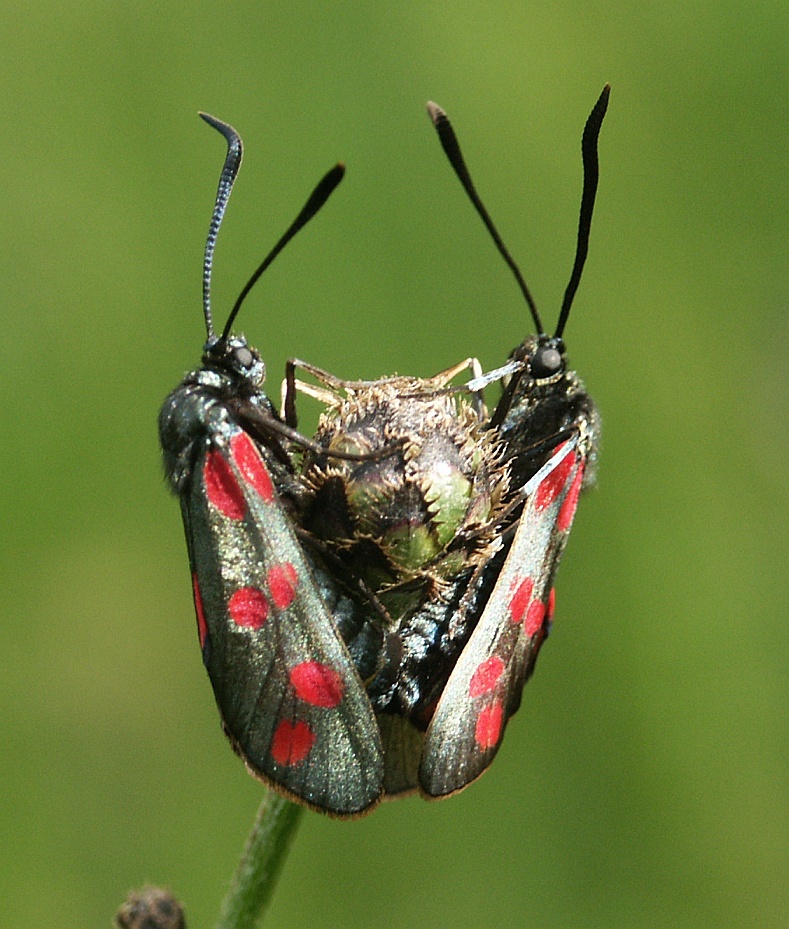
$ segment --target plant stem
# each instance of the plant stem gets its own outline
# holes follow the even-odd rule
[[[216,929],[254,929],[262,924],[262,919],[273,893],[301,816],[302,808],[278,796],[272,792],[267,792],[262,802],[229,891],[222,904]]]

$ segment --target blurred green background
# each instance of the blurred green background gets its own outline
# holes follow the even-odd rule
[[[346,377],[433,373],[470,354],[498,366],[531,325],[517,291],[440,151],[422,105],[435,98],[455,120],[474,178],[550,324],[555,319],[572,260],[581,184],[579,141],[585,119],[606,80],[614,86],[601,141],[602,173],[589,262],[566,334],[571,358],[603,410],[604,436],[598,489],[584,499],[560,576],[557,625],[497,761],[478,785],[442,805],[404,800],[353,824],[306,815],[271,912],[269,926],[785,927],[789,922],[787,535],[787,8],[785,3],[688,0],[682,3],[349,2],[40,2],[3,5],[0,287],[3,295],[2,704],[0,895],[5,926],[105,927],[128,889],[149,880],[170,885],[185,901],[192,929],[211,925],[262,793],[224,742],[197,645],[180,515],[162,482],[154,420],[163,397],[198,359],[204,335],[200,304],[201,255],[224,145],[195,115],[202,108],[234,124],[246,142],[246,160],[218,246],[214,298],[219,318],[324,170],[343,158],[348,178],[321,216],[281,257],[246,304],[240,327],[265,354],[274,395],[287,357],[296,355]]]

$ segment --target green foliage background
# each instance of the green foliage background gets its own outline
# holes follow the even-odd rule
[[[320,218],[283,255],[246,305],[240,327],[265,354],[274,394],[287,356],[297,355],[341,375],[432,374],[471,353],[492,369],[530,326],[517,290],[444,160],[422,106],[438,100],[453,117],[475,179],[549,321],[554,320],[572,261],[581,180],[579,144],[582,125],[605,80],[614,86],[601,142],[602,175],[590,259],[567,333],[571,358],[602,408],[605,429],[598,489],[584,500],[560,575],[557,625],[498,759],[478,785],[445,804],[402,801],[353,824],[306,816],[271,914],[270,927],[378,926],[786,927],[789,908],[787,609],[787,9],[785,3],[696,0],[652,3],[400,2],[34,2],[3,6],[0,291],[2,295],[2,701],[0,895],[5,926],[105,927],[127,889],[148,880],[171,885],[185,900],[192,929],[211,925],[261,793],[224,742],[198,652],[178,507],[163,488],[155,430],[157,406],[201,352],[200,262],[223,146],[195,115],[202,108],[234,123],[246,141],[246,162],[218,247],[214,300],[220,316],[322,172],[339,158],[348,162],[348,179]]]

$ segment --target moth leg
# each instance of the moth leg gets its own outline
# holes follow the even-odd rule
[[[476,357],[469,357],[428,379],[438,387],[444,387],[456,376],[463,371],[468,370],[472,372],[475,378],[482,374],[482,365]]]
[[[282,387],[282,403],[285,422],[295,427],[297,421],[295,393],[301,392],[329,405],[336,405],[341,390],[368,387],[377,382],[344,380],[316,366],[297,358],[291,358],[286,363],[286,372]],[[296,370],[301,370],[311,375],[329,390],[323,391],[319,388],[296,379]],[[385,378],[381,381],[397,380],[395,378]]]
[[[290,467],[292,463],[287,456],[287,452],[272,441],[278,436],[283,436],[296,445],[313,453],[351,461],[380,460],[396,453],[402,446],[402,442],[391,443],[382,449],[367,453],[357,452],[329,451],[319,444],[303,435],[280,419],[263,414],[260,410],[248,404],[244,405],[228,401],[228,408],[236,412],[238,420],[243,423],[245,431],[275,452],[282,462]]]
[[[470,357],[433,376],[428,380],[439,388],[445,387],[460,373],[467,370],[472,373],[472,385],[483,377],[483,371],[480,361],[475,357]],[[472,398],[471,405],[480,420],[487,418],[487,411],[484,402],[482,388],[486,385],[483,383],[479,388],[475,387],[471,389]],[[467,385],[462,385],[461,389],[467,389]]]
[[[525,367],[522,361],[512,360],[505,365],[485,373],[481,372],[475,374],[474,378],[463,385],[459,389],[471,392],[481,391],[486,386],[499,380],[503,380],[520,371]]]
[[[281,401],[284,419],[287,424],[294,429],[297,424],[296,403],[296,397],[299,392],[313,398],[328,407],[339,406],[343,400],[339,395],[323,388],[305,382],[293,377],[291,372],[291,379],[283,379],[281,386]]]
[[[286,363],[285,378],[282,385],[282,403],[284,419],[288,425],[295,426],[297,422],[296,406],[296,393],[301,392],[328,405],[337,405],[341,391],[366,388],[379,384],[400,381],[400,377],[384,378],[377,381],[351,381],[340,378],[316,366],[297,358],[291,358]],[[321,384],[330,389],[324,391],[319,387],[305,383],[296,378],[296,370],[301,370],[311,375]]]
[[[292,358],[286,362],[285,377],[281,386],[281,402],[283,417],[286,423],[295,428],[298,422],[296,410],[296,393],[300,389],[295,376],[296,370],[300,368],[306,370],[311,366],[299,359]]]

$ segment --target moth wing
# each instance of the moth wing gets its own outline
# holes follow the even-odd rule
[[[421,790],[429,797],[442,797],[460,790],[483,773],[496,755],[508,720],[520,704],[522,688],[532,672],[540,646],[549,629],[553,605],[552,580],[571,525],[581,487],[586,456],[577,435],[559,446],[550,459],[521,490],[526,500],[511,548],[477,625],[453,669],[428,728],[419,773]]]
[[[260,452],[245,431],[237,429],[224,441],[210,441],[197,459],[190,490],[182,499],[202,651],[226,733],[252,773],[284,795],[339,817],[367,812],[382,796],[383,754],[377,724],[360,678],[319,593],[304,554],[277,495]]]
[[[379,714],[377,718],[383,744],[385,760],[384,793],[387,798],[402,797],[417,791],[419,782],[418,777],[419,764],[424,741],[424,733],[420,731],[407,719],[399,715]]]

